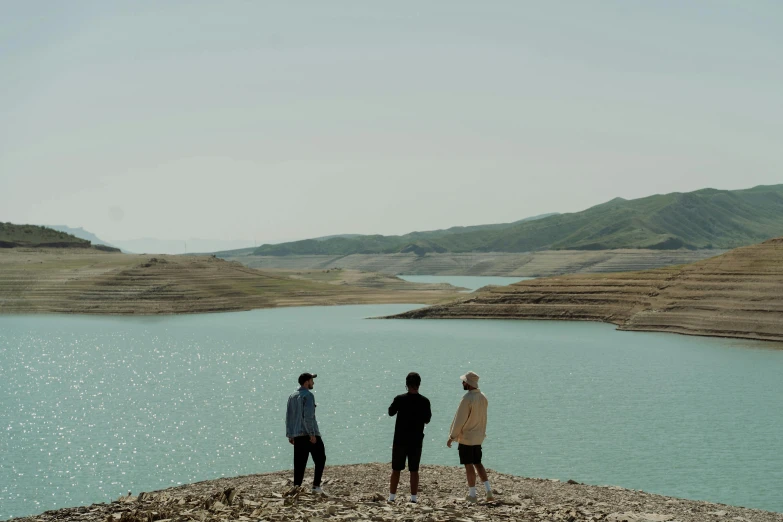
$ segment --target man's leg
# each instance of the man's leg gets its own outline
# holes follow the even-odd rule
[[[460,463],[465,466],[467,480],[470,488],[475,488],[475,479],[476,475],[474,467],[475,458],[474,453],[474,446],[459,444],[458,447],[458,451],[460,459]]]
[[[310,452],[312,453],[315,466],[313,484],[313,488],[318,488],[321,484],[322,475],[325,467],[326,458],[325,451],[325,447],[323,443],[322,438],[318,436],[315,444],[311,444]]]
[[[460,458],[460,463],[465,466],[467,480],[469,488],[469,492],[466,498],[469,502],[477,502],[477,497],[475,485],[476,475],[476,471],[474,467],[475,462],[480,462],[480,458],[476,460],[475,446],[472,446],[460,444],[458,447]]]
[[[394,444],[392,450],[392,471],[390,479],[390,494],[388,499],[391,503],[395,500],[401,471],[405,468],[406,457],[407,451],[404,445]]]
[[[309,445],[310,447],[309,437],[296,437],[294,440],[294,486],[301,486],[302,484],[310,451]]]
[[[419,468],[422,451],[422,446],[417,446],[409,447],[408,456],[408,465],[410,473],[410,480],[411,496],[412,501],[416,501],[417,497],[419,481]]]
[[[485,469],[483,465],[481,464],[474,464],[475,468],[482,482],[488,482],[488,477]]]
[[[488,501],[494,500],[494,496],[492,492],[491,486],[488,478],[487,473],[482,463],[482,450],[480,445],[475,448],[474,455],[474,466],[479,476],[485,487],[486,491],[486,497]]]
[[[397,470],[392,470],[390,481],[390,493],[396,495],[401,472]]]
[[[471,488],[475,488],[476,474],[473,464],[465,464],[466,473],[468,485]]]

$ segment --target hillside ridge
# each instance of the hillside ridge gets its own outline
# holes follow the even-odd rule
[[[104,244],[92,244],[92,242],[69,233],[44,226],[34,225],[23,225],[0,222],[0,249],[27,248],[72,248],[95,249],[110,252],[119,252],[119,249]]]
[[[756,243],[783,234],[783,184],[738,190],[701,189],[693,192],[661,194],[630,200],[616,198],[580,212],[553,215],[511,223],[470,227],[454,227],[443,230],[411,233],[399,236],[366,235],[355,237],[338,237],[325,240],[310,239],[258,247],[253,253],[260,256],[381,254],[413,253],[421,257],[433,253],[502,252],[520,253],[547,250],[602,250],[632,248],[660,250],[693,249],[729,249]]]

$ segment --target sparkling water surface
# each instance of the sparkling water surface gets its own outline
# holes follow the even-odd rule
[[[507,473],[620,486],[664,494],[783,512],[783,454],[780,443],[783,426],[783,352],[779,345],[662,334],[619,332],[609,325],[576,322],[369,320],[364,318],[401,312],[416,305],[386,305],[274,309],[235,313],[160,317],[0,316],[0,519],[29,515],[51,509],[112,500],[130,490],[137,493],[200,480],[292,468],[292,451],[284,435],[284,407],[301,371],[316,372],[317,417],[323,433],[329,465],[390,460],[394,420],[386,415],[393,396],[404,391],[404,375],[415,370],[423,376],[421,392],[432,401],[433,419],[426,431],[423,463],[458,465],[457,452],[445,446],[450,422],[462,393],[459,376],[469,369],[477,372],[490,403],[488,434],[484,449],[486,467]]]

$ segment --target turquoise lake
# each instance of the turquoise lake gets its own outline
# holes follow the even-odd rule
[[[421,283],[447,283],[473,291],[488,285],[506,286],[523,280],[532,279],[528,277],[506,277],[484,276],[444,276],[422,275],[399,275],[398,277],[407,281]]]
[[[292,468],[292,451],[284,435],[285,398],[297,388],[296,377],[303,371],[315,372],[318,421],[322,429],[329,465],[390,460],[394,420],[386,414],[394,395],[404,392],[404,375],[417,370],[423,377],[421,392],[431,400],[434,418],[426,430],[423,463],[458,465],[457,451],[445,447],[448,427],[463,391],[458,377],[469,369],[478,373],[490,404],[488,434],[484,449],[486,467],[507,473],[620,486],[663,494],[783,512],[783,452],[779,446],[783,429],[783,352],[780,345],[664,334],[617,332],[612,325],[572,322],[503,321],[403,321],[364,319],[408,310],[415,304],[274,309],[234,313],[162,317],[0,316],[0,519],[36,514],[54,508],[110,501],[130,490],[137,493],[200,480]]]

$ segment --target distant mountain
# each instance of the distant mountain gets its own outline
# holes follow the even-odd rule
[[[130,240],[114,240],[110,242],[102,240],[94,234],[82,228],[74,228],[63,225],[45,225],[49,228],[69,234],[89,241],[94,245],[104,245],[121,249],[126,252],[135,253],[178,254],[212,252],[222,250],[231,250],[244,247],[252,250],[256,248],[251,240],[221,240],[199,239],[177,240],[164,240],[153,238],[145,238]]]
[[[361,234],[336,234],[338,235],[333,235],[325,236],[314,238],[315,240],[322,241],[337,238],[356,238],[361,236]]]
[[[549,213],[536,216],[528,217],[512,223],[483,225],[463,227],[458,226],[447,229],[428,232],[414,232],[405,236],[388,236],[391,237],[412,237],[426,239],[430,234],[439,235],[446,235],[461,232],[475,230],[491,229],[497,227],[504,227],[530,220],[543,219],[541,218],[557,215],[557,213]],[[373,237],[385,237],[383,236],[369,236],[358,234],[338,234],[334,235],[322,236],[303,241],[311,241],[322,242],[330,240],[353,239],[361,240],[362,238]],[[232,257],[249,255],[253,255],[258,247],[221,251],[212,252],[218,256]],[[264,247],[283,245],[288,245],[303,242],[301,241],[279,241],[275,243],[265,244]],[[263,255],[278,255],[276,254],[260,254]]]
[[[783,235],[783,184],[740,190],[704,189],[688,193],[674,193],[629,200],[618,198],[580,212],[547,216],[513,223],[470,227],[456,227],[445,230],[412,233],[401,236],[361,236],[354,238],[336,238],[323,241],[307,240],[259,247],[254,254],[277,256],[300,254],[346,255],[359,253],[380,254],[412,252],[421,255],[431,252],[524,252],[542,250],[597,250],[626,248],[669,249],[735,248]]]
[[[116,248],[116,246],[99,238],[94,234],[80,227],[78,228],[74,228],[63,225],[44,225],[45,227],[72,235],[76,237],[90,241],[93,245],[98,244]]]
[[[364,235],[346,234],[271,245],[264,245],[255,250],[254,255],[273,255],[277,256],[305,254],[346,255],[354,253],[384,254],[389,253],[405,253],[412,252],[421,255],[431,252],[456,252],[473,250],[450,250],[441,244],[448,241],[446,237],[467,234],[493,232],[506,229],[525,222],[534,221],[557,215],[557,212],[528,217],[511,223],[492,224],[469,226],[459,226],[431,231],[413,232],[400,236]]]
[[[30,247],[79,248],[91,248],[91,242],[66,233],[42,226],[34,225],[21,225],[0,222],[0,248]]]
[[[223,240],[203,239],[193,238],[185,240],[171,240],[151,238],[142,238],[130,240],[111,240],[113,244],[128,252],[138,253],[163,254],[205,253],[245,248],[255,248],[252,240]]]

